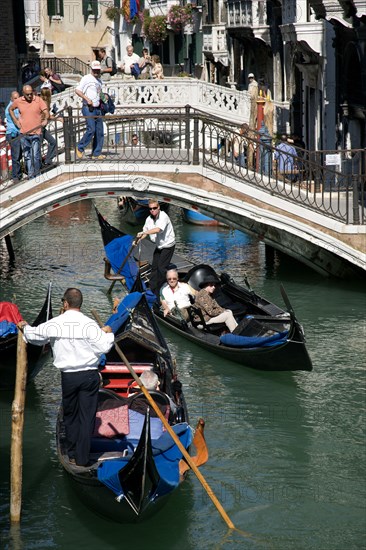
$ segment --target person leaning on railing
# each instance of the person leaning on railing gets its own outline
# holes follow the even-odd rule
[[[23,85],[23,96],[15,100],[9,108],[9,113],[16,127],[20,129],[21,139],[21,143],[28,175],[30,179],[40,174],[41,164],[40,140],[43,126],[46,126],[49,115],[48,107],[44,100],[34,94],[33,88],[29,85]],[[19,117],[16,116],[15,112],[18,108],[19,113]]]

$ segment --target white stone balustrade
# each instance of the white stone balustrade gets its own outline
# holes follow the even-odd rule
[[[118,114],[124,111],[128,114],[128,107],[141,107],[141,109],[154,106],[175,107],[184,107],[188,105],[234,124],[249,122],[250,104],[248,91],[240,91],[194,79],[186,78],[167,78],[162,81],[146,80],[137,80],[131,83],[123,81],[119,78],[113,78],[106,87],[105,91],[115,97],[115,102]],[[74,88],[69,88],[62,93],[52,96],[52,101],[60,109],[69,106],[80,109],[81,101],[76,94]]]

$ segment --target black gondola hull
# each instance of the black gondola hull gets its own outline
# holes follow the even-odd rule
[[[15,385],[17,358],[17,343],[18,335],[14,334],[4,338],[0,338],[0,390],[9,390],[13,389]],[[49,346],[36,346],[28,343],[27,348],[27,383],[29,383],[34,379],[41,369],[43,365],[42,358],[49,350]],[[36,326],[41,323],[45,322],[52,317],[52,309],[50,300],[51,296],[51,288],[49,287],[45,301],[40,312],[32,325]]]
[[[258,348],[244,349],[232,348],[214,343],[208,334],[200,334],[199,329],[183,330],[180,324],[168,321],[161,314],[156,314],[158,321],[164,326],[201,347],[225,359],[242,365],[243,366],[264,371],[298,371],[296,370],[308,371],[312,371],[312,363],[307,351],[305,345],[298,341],[293,342],[289,341],[282,345],[275,348]],[[216,337],[215,340],[220,341]]]

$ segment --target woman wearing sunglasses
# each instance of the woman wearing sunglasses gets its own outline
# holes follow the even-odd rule
[[[150,214],[146,220],[142,231],[137,234],[138,238],[142,239],[148,236],[156,246],[153,256],[150,280],[150,288],[156,295],[159,299],[159,292],[166,279],[166,273],[174,253],[175,245],[175,233],[170,218],[165,212],[160,210],[160,205],[156,199],[150,199],[148,205]]]

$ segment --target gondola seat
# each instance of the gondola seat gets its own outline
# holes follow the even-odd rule
[[[190,321],[194,327],[214,334],[224,332],[227,328],[226,323],[217,323],[207,324],[204,317],[202,310],[196,305],[192,304],[191,306],[187,308],[188,313]]]
[[[200,265],[193,267],[186,275],[183,281],[189,284],[194,289],[199,292],[200,288],[200,284],[206,277],[210,276],[216,278],[219,282],[219,278],[214,270],[211,266],[204,264],[200,264]],[[229,309],[233,312],[234,316],[241,317],[247,313],[247,309],[244,305],[234,301],[217,285],[212,296],[220,306],[226,309]]]
[[[211,266],[205,264],[201,264],[190,269],[182,281],[189,284],[194,290],[199,291],[200,289],[200,284],[207,276],[212,276],[218,279],[218,277],[215,271]]]

